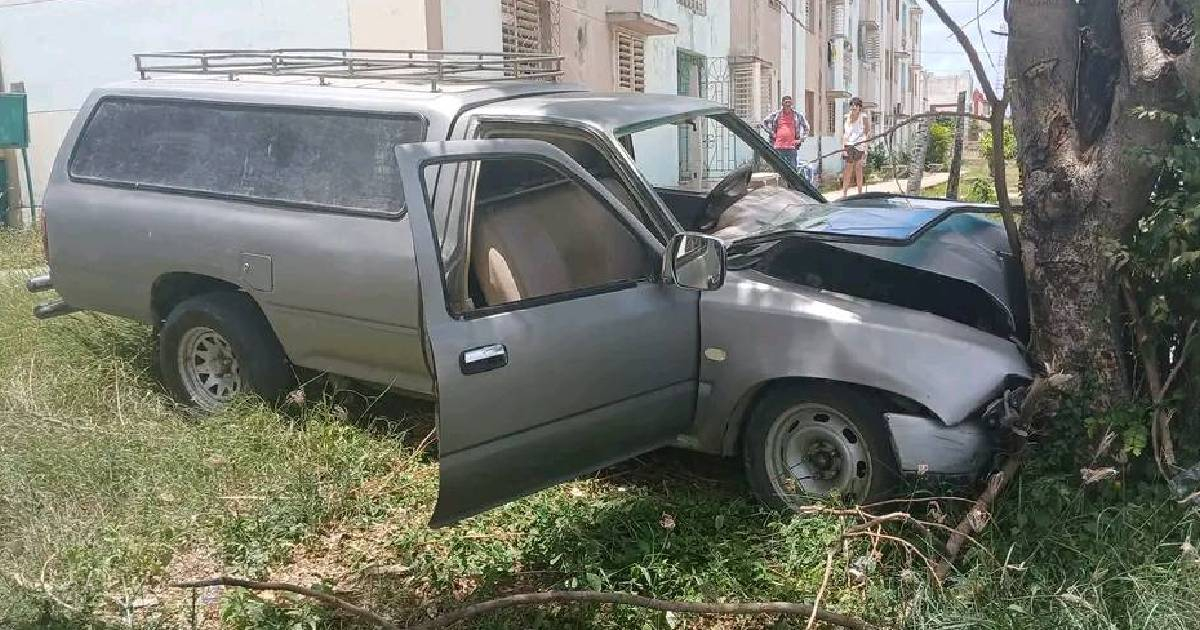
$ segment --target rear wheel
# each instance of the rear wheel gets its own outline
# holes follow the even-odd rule
[[[848,387],[831,384],[800,384],[780,388],[768,393],[754,409],[747,427],[743,447],[748,477],[757,495],[767,504],[793,509],[835,495],[850,503],[860,503],[883,498],[894,491],[899,478],[880,404],[869,394]]]
[[[172,310],[160,332],[158,354],[159,370],[165,386],[177,400],[207,412],[219,411],[240,394],[256,394],[271,402],[279,401],[293,384],[292,372],[282,348],[262,313],[249,297],[241,293],[227,291],[206,294],[187,299]]]

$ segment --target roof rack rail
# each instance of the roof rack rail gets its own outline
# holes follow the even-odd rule
[[[563,75],[563,57],[547,54],[428,50],[403,50],[328,48],[298,48],[294,49],[212,49],[134,54],[136,70],[142,79],[162,74],[215,75],[235,80],[242,75],[316,77],[322,85],[331,79],[367,79],[430,83],[434,92],[442,84],[505,80],[539,80],[554,81]]]

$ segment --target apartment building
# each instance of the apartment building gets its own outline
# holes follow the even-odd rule
[[[801,150],[803,160],[839,149],[842,124],[851,95],[863,96],[878,129],[926,106],[920,69],[920,9],[914,0],[272,0],[140,1],[0,0],[0,89],[26,91],[29,96],[31,135],[30,154],[35,198],[39,198],[62,137],[89,90],[98,85],[133,78],[133,52],[206,48],[275,48],[298,47],[465,50],[555,53],[564,56],[565,80],[583,83],[598,91],[638,91],[692,95],[726,104],[755,125],[776,108],[782,95],[792,95],[813,126],[814,136]],[[729,168],[728,139],[717,136],[668,138],[664,130],[660,168],[710,176]],[[834,154],[821,164],[827,174],[840,170],[840,156]],[[7,181],[24,181],[14,167]],[[14,184],[11,196],[28,204]]]

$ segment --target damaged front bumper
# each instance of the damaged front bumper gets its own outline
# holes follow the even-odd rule
[[[892,437],[893,445],[901,471],[905,474],[923,476],[929,474],[952,476],[977,476],[990,461],[993,448],[991,432],[980,419],[965,421],[953,426],[948,426],[935,418],[899,413],[887,413],[885,417]]]
[[[923,476],[928,475],[955,477],[977,477],[990,464],[1000,437],[1008,433],[1016,419],[1027,387],[1021,385],[1006,389],[1003,394],[987,405],[983,411],[957,424],[949,426],[936,418],[902,413],[886,413],[885,417],[901,472],[907,475]]]

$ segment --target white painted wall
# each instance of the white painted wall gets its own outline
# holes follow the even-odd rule
[[[442,49],[451,50],[502,52],[502,19],[500,2],[496,0],[441,0],[442,13],[441,20],[443,42]]]
[[[31,114],[31,157],[36,199],[39,204],[49,170],[67,126],[91,89],[111,82],[134,79],[132,53],[201,48],[348,47],[351,41],[347,0],[112,0],[51,0],[35,3],[5,0],[0,1],[0,66],[6,83],[24,82]]]

